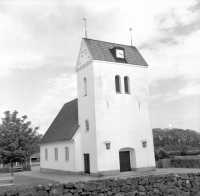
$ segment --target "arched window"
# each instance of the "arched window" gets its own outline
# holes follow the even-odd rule
[[[48,158],[48,149],[45,149],[45,159],[47,162]]]
[[[84,96],[87,96],[87,81],[85,77],[84,80]]]
[[[129,79],[126,75],[124,78],[124,85],[125,93],[129,94],[130,92]]]
[[[59,149],[55,148],[55,158],[56,162],[58,159],[58,150]]]
[[[69,159],[69,148],[67,147],[65,147],[65,159],[68,163]]]
[[[115,76],[115,83],[116,91],[117,93],[121,93],[121,86],[120,81],[121,83],[120,78],[120,76]]]

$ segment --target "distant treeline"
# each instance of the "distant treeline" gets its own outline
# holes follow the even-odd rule
[[[192,130],[186,129],[186,130],[174,128],[172,129],[166,129],[154,128],[153,130],[154,146],[155,150],[162,148],[167,151],[172,151],[199,150],[200,148],[200,133],[197,132]]]

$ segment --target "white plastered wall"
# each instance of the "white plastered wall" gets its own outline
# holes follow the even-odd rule
[[[79,128],[75,134],[73,138],[74,142],[73,143],[74,147],[74,151],[75,163],[74,161],[75,168],[75,172],[83,172],[82,154],[81,141],[80,135],[81,131],[81,127],[79,127]]]
[[[76,170],[75,165],[74,146],[74,142],[65,140],[65,141],[60,142],[48,143],[41,144],[40,149],[41,156],[40,163],[41,163],[40,166],[42,168],[67,171],[72,171],[74,172]],[[66,161],[65,158],[65,147],[68,147],[69,149],[69,161]],[[58,160],[55,160],[55,148],[58,148]],[[45,160],[45,149],[49,150],[48,151],[48,160]]]
[[[94,89],[93,70],[93,66],[92,62],[89,62],[84,68],[79,70],[77,73],[78,98],[79,123],[81,131],[80,130],[81,144],[81,159],[83,171],[84,171],[84,154],[89,154],[90,156],[90,172],[93,173],[97,173],[97,158],[96,141],[96,137],[95,126],[96,128],[95,119],[95,113],[94,108],[95,110],[94,95]],[[85,97],[84,82],[84,78],[86,78],[87,82],[87,94]],[[89,120],[89,130],[87,133],[85,126],[85,120]]]
[[[120,170],[119,161],[119,151],[123,148],[133,148],[135,151],[135,161],[132,161],[131,165],[136,168],[153,167],[155,166],[154,153],[153,141],[149,110],[149,93],[146,67],[117,63],[95,61],[93,62],[94,76],[95,106],[96,128],[98,163],[98,171]],[[121,84],[122,94],[117,94],[115,88],[115,76],[118,75],[121,77]],[[125,94],[124,89],[124,77],[128,75],[130,82],[130,94]],[[105,144],[106,141],[111,142],[111,148],[107,151]],[[142,140],[147,140],[147,147],[143,149]]]

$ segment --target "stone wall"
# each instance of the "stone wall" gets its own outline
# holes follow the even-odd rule
[[[171,167],[180,168],[200,168],[200,159],[187,159],[189,158],[185,159],[181,158],[177,159],[179,158],[173,158],[175,159],[171,159]]]
[[[185,160],[182,156],[181,158],[164,159],[162,159],[158,161],[156,161],[156,167],[159,168],[170,168],[168,167],[175,168],[200,168],[200,159],[196,159],[192,158],[191,159],[187,158]]]
[[[40,185],[35,187],[17,188],[4,191],[0,189],[0,196],[59,196],[63,195],[64,196],[117,196],[140,196],[144,195],[157,196],[161,195],[180,196],[196,196],[200,195],[200,173],[193,174],[172,174],[152,176],[122,179],[112,179],[100,180],[84,182],[55,184],[56,185],[49,184],[45,186]]]

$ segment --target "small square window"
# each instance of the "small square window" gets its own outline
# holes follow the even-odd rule
[[[110,149],[110,143],[106,143],[106,149]]]
[[[110,149],[111,143],[110,145],[110,141],[106,141],[104,142],[106,146],[106,149]]]
[[[145,148],[147,146],[147,142],[148,141],[144,140],[142,142],[143,147]]]
[[[85,127],[87,133],[89,130],[89,120],[85,120]]]

